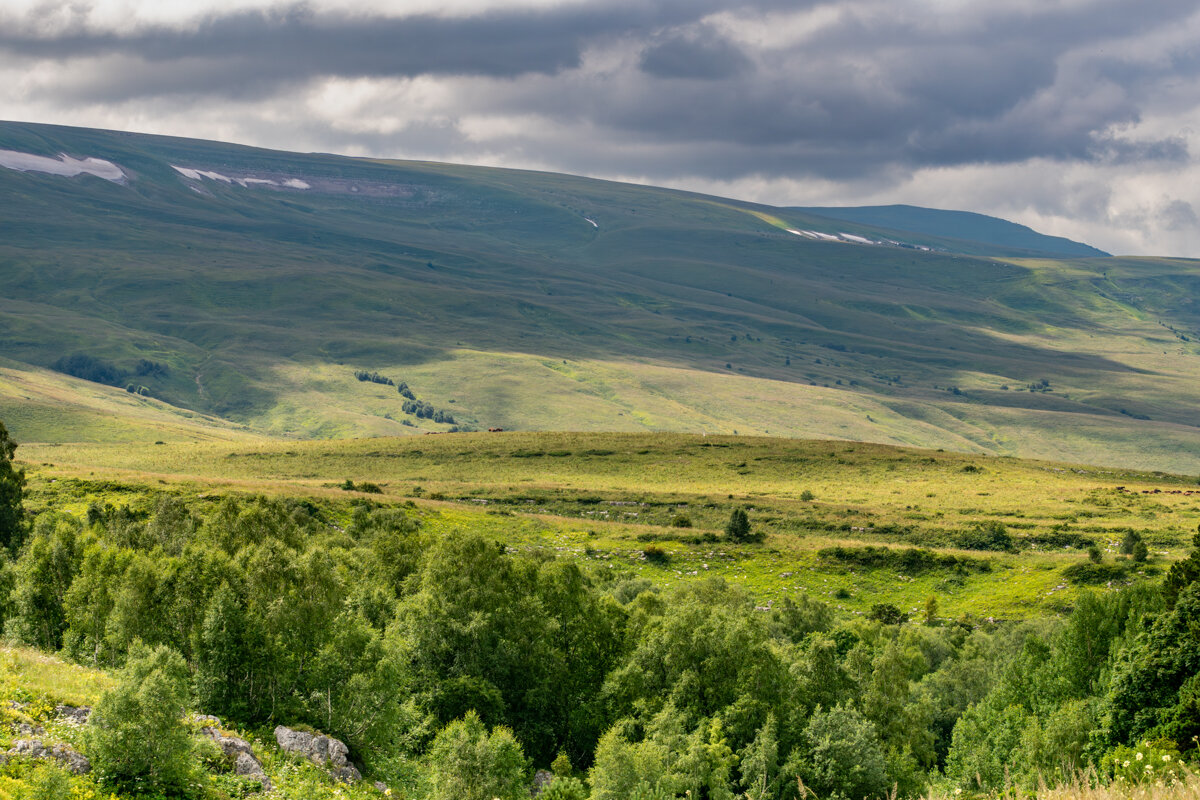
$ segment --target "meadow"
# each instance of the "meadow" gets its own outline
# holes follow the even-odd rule
[[[763,606],[805,593],[829,599],[838,607],[861,614],[881,602],[915,613],[933,595],[945,616],[1020,618],[1069,609],[1081,585],[1119,586],[1156,576],[1187,548],[1200,520],[1200,485],[1191,477],[846,442],[670,434],[473,433],[355,440],[174,443],[134,447],[94,444],[21,446],[31,481],[30,503],[82,513],[91,502],[153,506],[154,495],[165,492],[193,498],[251,494],[309,498],[347,518],[355,503],[415,505],[431,531],[482,533],[515,548],[552,553],[649,578],[666,586],[717,575],[746,588]],[[916,571],[898,562],[855,563],[856,556],[828,552],[839,547],[857,552],[868,546],[927,551],[964,562],[925,564]],[[747,507],[755,530],[767,535],[762,545],[729,543],[722,533],[734,507]],[[1089,561],[1086,550],[1095,544],[1115,571],[1084,580],[1064,578],[1064,569]],[[1136,532],[1151,550],[1148,562],[1136,566],[1118,551],[1128,531]],[[1012,544],[979,543],[979,531],[1000,525]],[[344,488],[347,484],[372,488],[370,493]]]

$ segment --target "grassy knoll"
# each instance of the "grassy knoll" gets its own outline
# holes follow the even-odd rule
[[[36,506],[60,505],[81,514],[90,502],[151,505],[153,492],[170,491],[195,499],[233,491],[308,496],[346,518],[353,502],[416,503],[430,531],[482,532],[517,548],[542,550],[669,584],[717,574],[746,587],[765,605],[804,592],[860,613],[883,601],[914,611],[934,594],[944,614],[1019,617],[1068,607],[1080,585],[1113,586],[1161,574],[1164,565],[1184,551],[1200,519],[1200,496],[1195,479],[1162,474],[832,441],[670,434],[477,434],[329,441],[172,443],[131,448],[97,444],[21,446],[32,481],[31,502]],[[736,506],[748,506],[754,528],[767,534],[763,544],[734,545],[724,539],[723,526]],[[1116,551],[1130,529],[1142,537],[1152,553],[1148,563],[1136,566]],[[1095,544],[1104,554],[1104,567],[1071,581],[1063,570],[1088,561],[1085,550]],[[979,532],[993,530],[1000,524],[1012,541],[986,542]],[[346,481],[378,486],[379,494],[343,490]]]

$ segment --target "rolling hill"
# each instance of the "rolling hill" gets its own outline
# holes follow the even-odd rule
[[[1010,238],[940,216],[936,230],[896,216],[857,221],[682,192],[537,172],[277,152],[213,142],[19,123],[0,123],[0,387],[0,416],[19,440],[185,440],[249,436],[322,437],[393,435],[465,428],[711,432],[846,439],[1200,473],[1199,383],[1200,265],[1186,260],[1056,256],[1052,237]],[[96,423],[95,382],[107,383],[103,426]],[[44,387],[19,393],[19,379]]]

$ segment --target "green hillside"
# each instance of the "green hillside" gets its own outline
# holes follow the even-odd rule
[[[676,431],[849,439],[1200,473],[1200,435],[1192,412],[1199,399],[1196,296],[1200,270],[1194,262],[1158,259],[1018,259],[1014,249],[893,230],[693,194],[543,173],[281,153],[219,143],[3,122],[0,151],[104,160],[121,169],[123,180],[0,169],[0,351],[16,371],[58,367],[172,407],[215,416],[255,433],[291,437],[374,436],[466,429]],[[0,374],[0,413],[19,440],[149,439],[146,423],[131,423],[138,432],[87,434],[94,422],[77,398],[52,394],[15,402],[12,373]],[[393,384],[356,380],[355,371],[375,372]],[[821,239],[849,235],[894,246]],[[406,414],[400,382],[414,395]]]

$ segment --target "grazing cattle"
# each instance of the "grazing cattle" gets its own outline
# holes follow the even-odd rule
[[[505,430],[501,427],[490,427],[492,428],[488,428],[488,432],[502,432]]]

